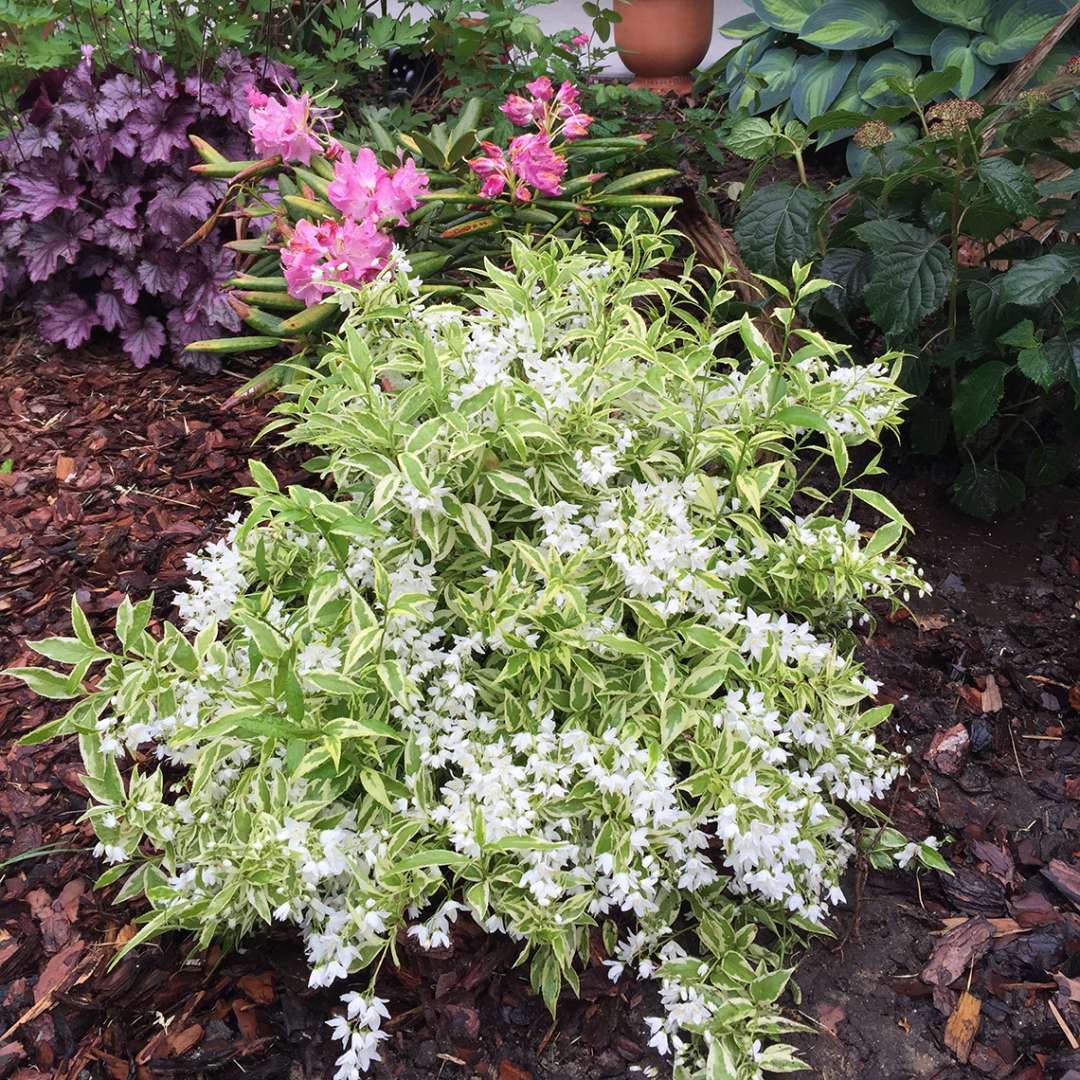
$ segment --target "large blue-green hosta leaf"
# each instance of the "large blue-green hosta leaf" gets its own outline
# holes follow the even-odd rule
[[[858,76],[861,69],[861,64],[857,64],[850,74],[833,103],[830,111],[837,111],[841,110],[851,113],[862,113],[868,117],[871,110],[862,99],[858,91]],[[817,145],[819,149],[850,137],[854,131],[854,127],[827,131],[818,140]]]
[[[954,89],[957,97],[970,98],[983,89],[994,75],[994,68],[982,61],[976,54],[971,35],[966,31],[957,27],[946,27],[934,39],[931,52],[932,65],[935,71],[943,71],[950,67],[960,70],[960,77]]]
[[[893,47],[913,55],[929,56],[934,39],[942,28],[938,22],[921,14],[916,14],[904,21],[893,35],[892,42]]]
[[[856,57],[854,53],[833,54],[823,53],[815,56],[806,55],[799,58],[796,67],[793,86],[790,93],[791,106],[796,117],[805,124],[828,110],[839,95],[856,64]]]
[[[776,29],[791,33],[799,33],[808,17],[824,5],[825,0],[749,0],[750,6],[761,21]]]
[[[941,23],[958,26],[977,31],[983,29],[983,21],[990,13],[992,6],[992,0],[914,0],[915,6],[922,12]]]
[[[864,293],[870,316],[889,337],[905,334],[917,327],[922,320],[939,310],[946,300],[953,275],[953,263],[948,249],[930,232],[895,219],[882,219],[864,223],[853,230],[872,252],[873,271]]]
[[[772,44],[777,41],[780,35],[774,31],[770,30],[745,41],[730,53],[725,70],[725,78],[730,87],[735,88],[739,82],[745,77],[749,69]]]
[[[749,13],[738,17],[722,25],[719,29],[720,34],[728,38],[738,40],[744,40],[754,37],[768,29],[768,26],[753,13]]]
[[[793,48],[769,49],[751,66],[743,87],[737,99],[737,105],[753,114],[772,111],[788,100],[795,83],[798,56]]]
[[[868,105],[875,106],[890,104],[898,104],[907,100],[889,87],[889,80],[895,78],[911,81],[920,72],[922,65],[918,58],[894,49],[886,49],[869,58],[860,71],[858,81],[858,89],[861,97]]]
[[[1060,19],[1067,9],[1062,0],[997,0],[983,24],[984,35],[975,42],[976,53],[986,63],[997,65],[1011,63],[1021,59]]]
[[[883,0],[832,0],[820,7],[805,21],[799,34],[801,39],[822,48],[844,50],[865,48],[888,40],[903,21],[894,4],[890,5]]]
[[[792,262],[807,262],[817,245],[817,222],[823,208],[822,195],[815,191],[785,183],[779,183],[756,190],[741,208],[734,230],[739,249],[751,270],[782,279],[790,275]]]

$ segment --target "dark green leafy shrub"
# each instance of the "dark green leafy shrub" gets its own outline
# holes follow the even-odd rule
[[[908,104],[891,108],[891,122],[869,121],[857,130],[851,146],[860,154],[858,175],[827,190],[784,182],[751,191],[741,207],[734,233],[749,267],[756,272],[778,278],[794,260],[820,259],[819,274],[837,284],[817,297],[806,313],[829,332],[841,334],[870,355],[884,347],[908,351],[903,383],[916,396],[907,430],[914,451],[936,456],[953,443],[963,464],[952,491],[959,507],[985,518],[1021,503],[1028,488],[1062,481],[1076,462],[1065,440],[1080,418],[1080,213],[1073,196],[1080,190],[1080,154],[1076,152],[1077,108],[1054,109],[1054,100],[1069,100],[1080,77],[1068,64],[1044,90],[1025,92],[1015,101],[987,109],[965,98],[931,105],[919,82],[892,81],[891,89]],[[848,121],[848,113],[832,112],[811,123],[808,133],[752,117],[732,134],[747,154],[799,153],[812,132],[836,130]],[[915,134],[898,147],[897,131],[910,128]]]

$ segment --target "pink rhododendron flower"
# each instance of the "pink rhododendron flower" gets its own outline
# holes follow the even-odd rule
[[[375,153],[370,148],[362,148],[357,151],[355,159],[346,151],[342,150],[334,168],[334,177],[328,186],[328,200],[346,216],[360,220],[366,218],[375,207],[376,194],[379,183],[386,177],[386,172],[378,163]]]
[[[587,45],[589,41],[589,36],[584,33],[580,33],[571,38],[571,44],[579,49]]]
[[[548,76],[542,76],[526,84],[526,89],[537,99],[542,102],[546,102],[551,101],[554,95],[554,89],[551,81]]]
[[[334,178],[328,186],[329,201],[346,216],[359,220],[371,217],[377,222],[390,218],[400,225],[407,224],[406,213],[419,205],[418,196],[428,185],[427,174],[417,169],[412,159],[408,159],[392,174],[379,164],[373,151],[362,147],[354,158],[342,149],[334,170]]]
[[[403,226],[408,224],[406,213],[420,206],[419,196],[428,189],[429,179],[427,173],[417,169],[414,161],[410,158],[406,158],[401,166],[389,176],[388,184],[380,195],[381,218],[397,215],[397,223]]]
[[[379,230],[371,217],[361,222],[326,220],[317,225],[305,219],[298,222],[286,248],[282,252],[282,261],[289,294],[309,304],[318,303],[333,290],[335,283],[355,285],[372,280],[385,265],[393,246],[391,238]]]
[[[517,94],[510,94],[500,109],[508,118],[513,123],[518,126],[526,126],[543,117],[544,110],[541,102],[531,101]]]
[[[510,162],[518,177],[544,195],[556,196],[562,193],[560,180],[567,168],[567,160],[554,152],[546,134],[528,134],[519,136],[512,140],[509,147]]]
[[[564,81],[556,93],[554,100],[557,114],[563,122],[560,134],[568,141],[584,137],[594,119],[581,110],[578,104],[579,91],[571,82]]]
[[[322,110],[314,109],[307,94],[296,97],[284,92],[282,100],[271,98],[253,89],[249,89],[247,94],[252,137],[256,152],[261,157],[280,155],[285,162],[298,162],[308,166],[312,157],[321,151],[321,145],[314,131],[314,122],[321,117]]]
[[[500,195],[507,186],[509,171],[509,167],[501,149],[490,141],[484,140],[479,145],[484,155],[468,161],[470,169],[482,178],[481,194],[490,198]]]

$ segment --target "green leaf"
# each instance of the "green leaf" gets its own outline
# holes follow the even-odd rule
[[[873,258],[870,253],[855,248],[837,247],[830,249],[817,268],[819,276],[835,283],[836,287],[826,290],[825,297],[838,309],[845,312],[851,312],[859,306],[872,272]]]
[[[756,14],[750,13],[731,20],[720,27],[721,36],[740,41],[759,35],[768,29],[768,24],[761,20]]]
[[[258,487],[265,491],[273,493],[280,493],[280,488],[276,479],[270,469],[261,462],[255,459],[249,459],[247,464],[252,477]]]
[[[800,39],[825,49],[845,50],[866,48],[888,40],[901,23],[902,17],[895,7],[880,0],[831,0],[806,20],[799,34]]]
[[[866,302],[871,315],[886,335],[898,335],[914,329],[922,320],[939,309],[945,301],[953,275],[953,263],[948,249],[930,232],[894,219],[884,219],[865,223],[854,230],[873,253],[873,273],[865,291]]]
[[[1050,364],[1048,356],[1040,344],[1025,348],[1017,356],[1017,366],[1025,375],[1043,389],[1050,390],[1058,380]]]
[[[755,191],[741,209],[735,227],[735,235],[741,252],[752,270],[779,278],[788,278],[794,261],[807,262],[817,246],[816,227],[822,208],[822,197],[818,192],[781,182]]]
[[[983,22],[984,35],[975,42],[975,50],[980,59],[992,65],[1013,63],[1021,59],[1052,29],[1069,8],[1060,0],[997,0]]]
[[[686,697],[711,697],[724,683],[730,670],[729,665],[725,662],[711,662],[707,660],[692,672],[682,686],[681,691]]]
[[[535,506],[537,501],[527,480],[503,471],[494,471],[486,474],[487,480],[498,493],[525,505]]]
[[[955,84],[955,93],[961,97],[970,98],[983,89],[993,76],[995,70],[978,57],[973,46],[973,39],[966,30],[956,27],[946,27],[934,39],[931,50],[932,65],[936,71],[958,70],[959,76]]]
[[[780,49],[769,49],[749,69],[750,76],[739,96],[739,105],[754,114],[772,111],[787,100],[795,84],[797,54],[793,48]]]
[[[418,852],[395,861],[393,865],[393,871],[400,872],[436,867],[449,867],[453,868],[464,867],[472,861],[468,856],[458,852],[442,849],[432,849]]]
[[[1062,483],[1075,468],[1075,464],[1068,453],[1060,447],[1047,445],[1035,448],[1028,456],[1025,465],[1025,483],[1033,487],[1047,487]]]
[[[953,501],[959,508],[976,517],[988,520],[1000,511],[1008,510],[1022,502],[1026,494],[1023,483],[1015,476],[988,466],[969,464],[962,469],[952,488]]]
[[[912,526],[887,497],[871,489],[855,488],[850,490],[850,494],[875,510],[890,520],[899,524],[909,531]]]
[[[995,201],[1003,208],[1021,217],[1033,215],[1037,212],[1039,198],[1032,175],[1025,167],[1001,156],[981,159],[977,167],[977,175],[980,181],[986,185]]]
[[[953,88],[961,78],[961,72],[958,67],[946,66],[944,69],[927,73],[918,77],[915,81],[914,87],[916,100],[921,104],[925,105]]]
[[[957,386],[952,404],[953,424],[957,439],[962,442],[971,437],[993,418],[1003,395],[1005,374],[1010,370],[1007,364],[997,359],[982,364],[962,379]]]
[[[488,518],[479,507],[470,503],[463,503],[461,507],[461,521],[469,536],[481,551],[486,554],[490,553],[492,542],[492,534]]]
[[[772,420],[785,426],[808,429],[828,434],[832,429],[827,420],[819,413],[807,407],[798,405],[792,405],[784,408],[773,416]]]
[[[797,62],[794,83],[790,96],[792,110],[797,118],[805,124],[809,124],[814,118],[821,115],[833,104],[856,65],[857,57],[853,52],[836,55],[826,54],[801,56]]]
[[[111,654],[92,645],[88,646],[78,638],[64,637],[54,637],[26,643],[34,652],[60,663],[69,664],[77,664],[85,660],[97,660],[109,658]]]
[[[725,148],[740,157],[750,160],[765,156],[773,151],[777,140],[777,136],[772,126],[767,120],[756,117],[746,117],[736,123],[723,141]]]
[[[897,93],[890,85],[890,80],[900,79],[911,82],[921,70],[921,63],[917,58],[895,49],[887,49],[873,55],[864,65],[859,73],[857,85],[860,96],[868,105],[899,104],[905,100],[904,95]]]
[[[915,7],[940,23],[963,27],[970,30],[981,30],[984,18],[991,12],[991,0],[914,0]]]
[[[893,35],[892,45],[901,51],[920,56],[930,56],[932,44],[941,28],[938,22],[921,14],[916,14],[905,20]]]
[[[82,691],[79,687],[73,687],[69,676],[45,668],[25,667],[5,669],[1,674],[19,679],[32,691],[42,697],[58,700],[69,699],[81,695]]]
[[[749,0],[750,5],[760,21],[772,28],[792,33],[798,33],[809,16],[824,5],[824,0]]]
[[[1003,301],[1029,307],[1039,306],[1051,299],[1058,291],[1074,277],[1075,271],[1072,262],[1060,254],[1052,253],[1016,263],[1002,276],[1001,297]]]

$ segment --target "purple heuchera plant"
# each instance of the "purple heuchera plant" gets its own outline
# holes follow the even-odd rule
[[[135,74],[98,70],[88,46],[75,69],[47,73],[23,96],[20,123],[0,144],[0,299],[22,300],[38,312],[40,332],[49,340],[75,349],[97,329],[114,333],[138,368],[168,352],[185,364],[215,370],[216,357],[182,352],[187,343],[236,331],[240,323],[219,288],[232,271],[233,256],[216,236],[180,252],[177,247],[204,221],[226,189],[224,182],[197,177],[188,168],[197,160],[187,136],[202,135],[232,160],[250,157],[247,90],[296,84],[288,68],[230,50],[221,55],[212,74],[179,78],[160,58],[144,52],[135,54]]]

